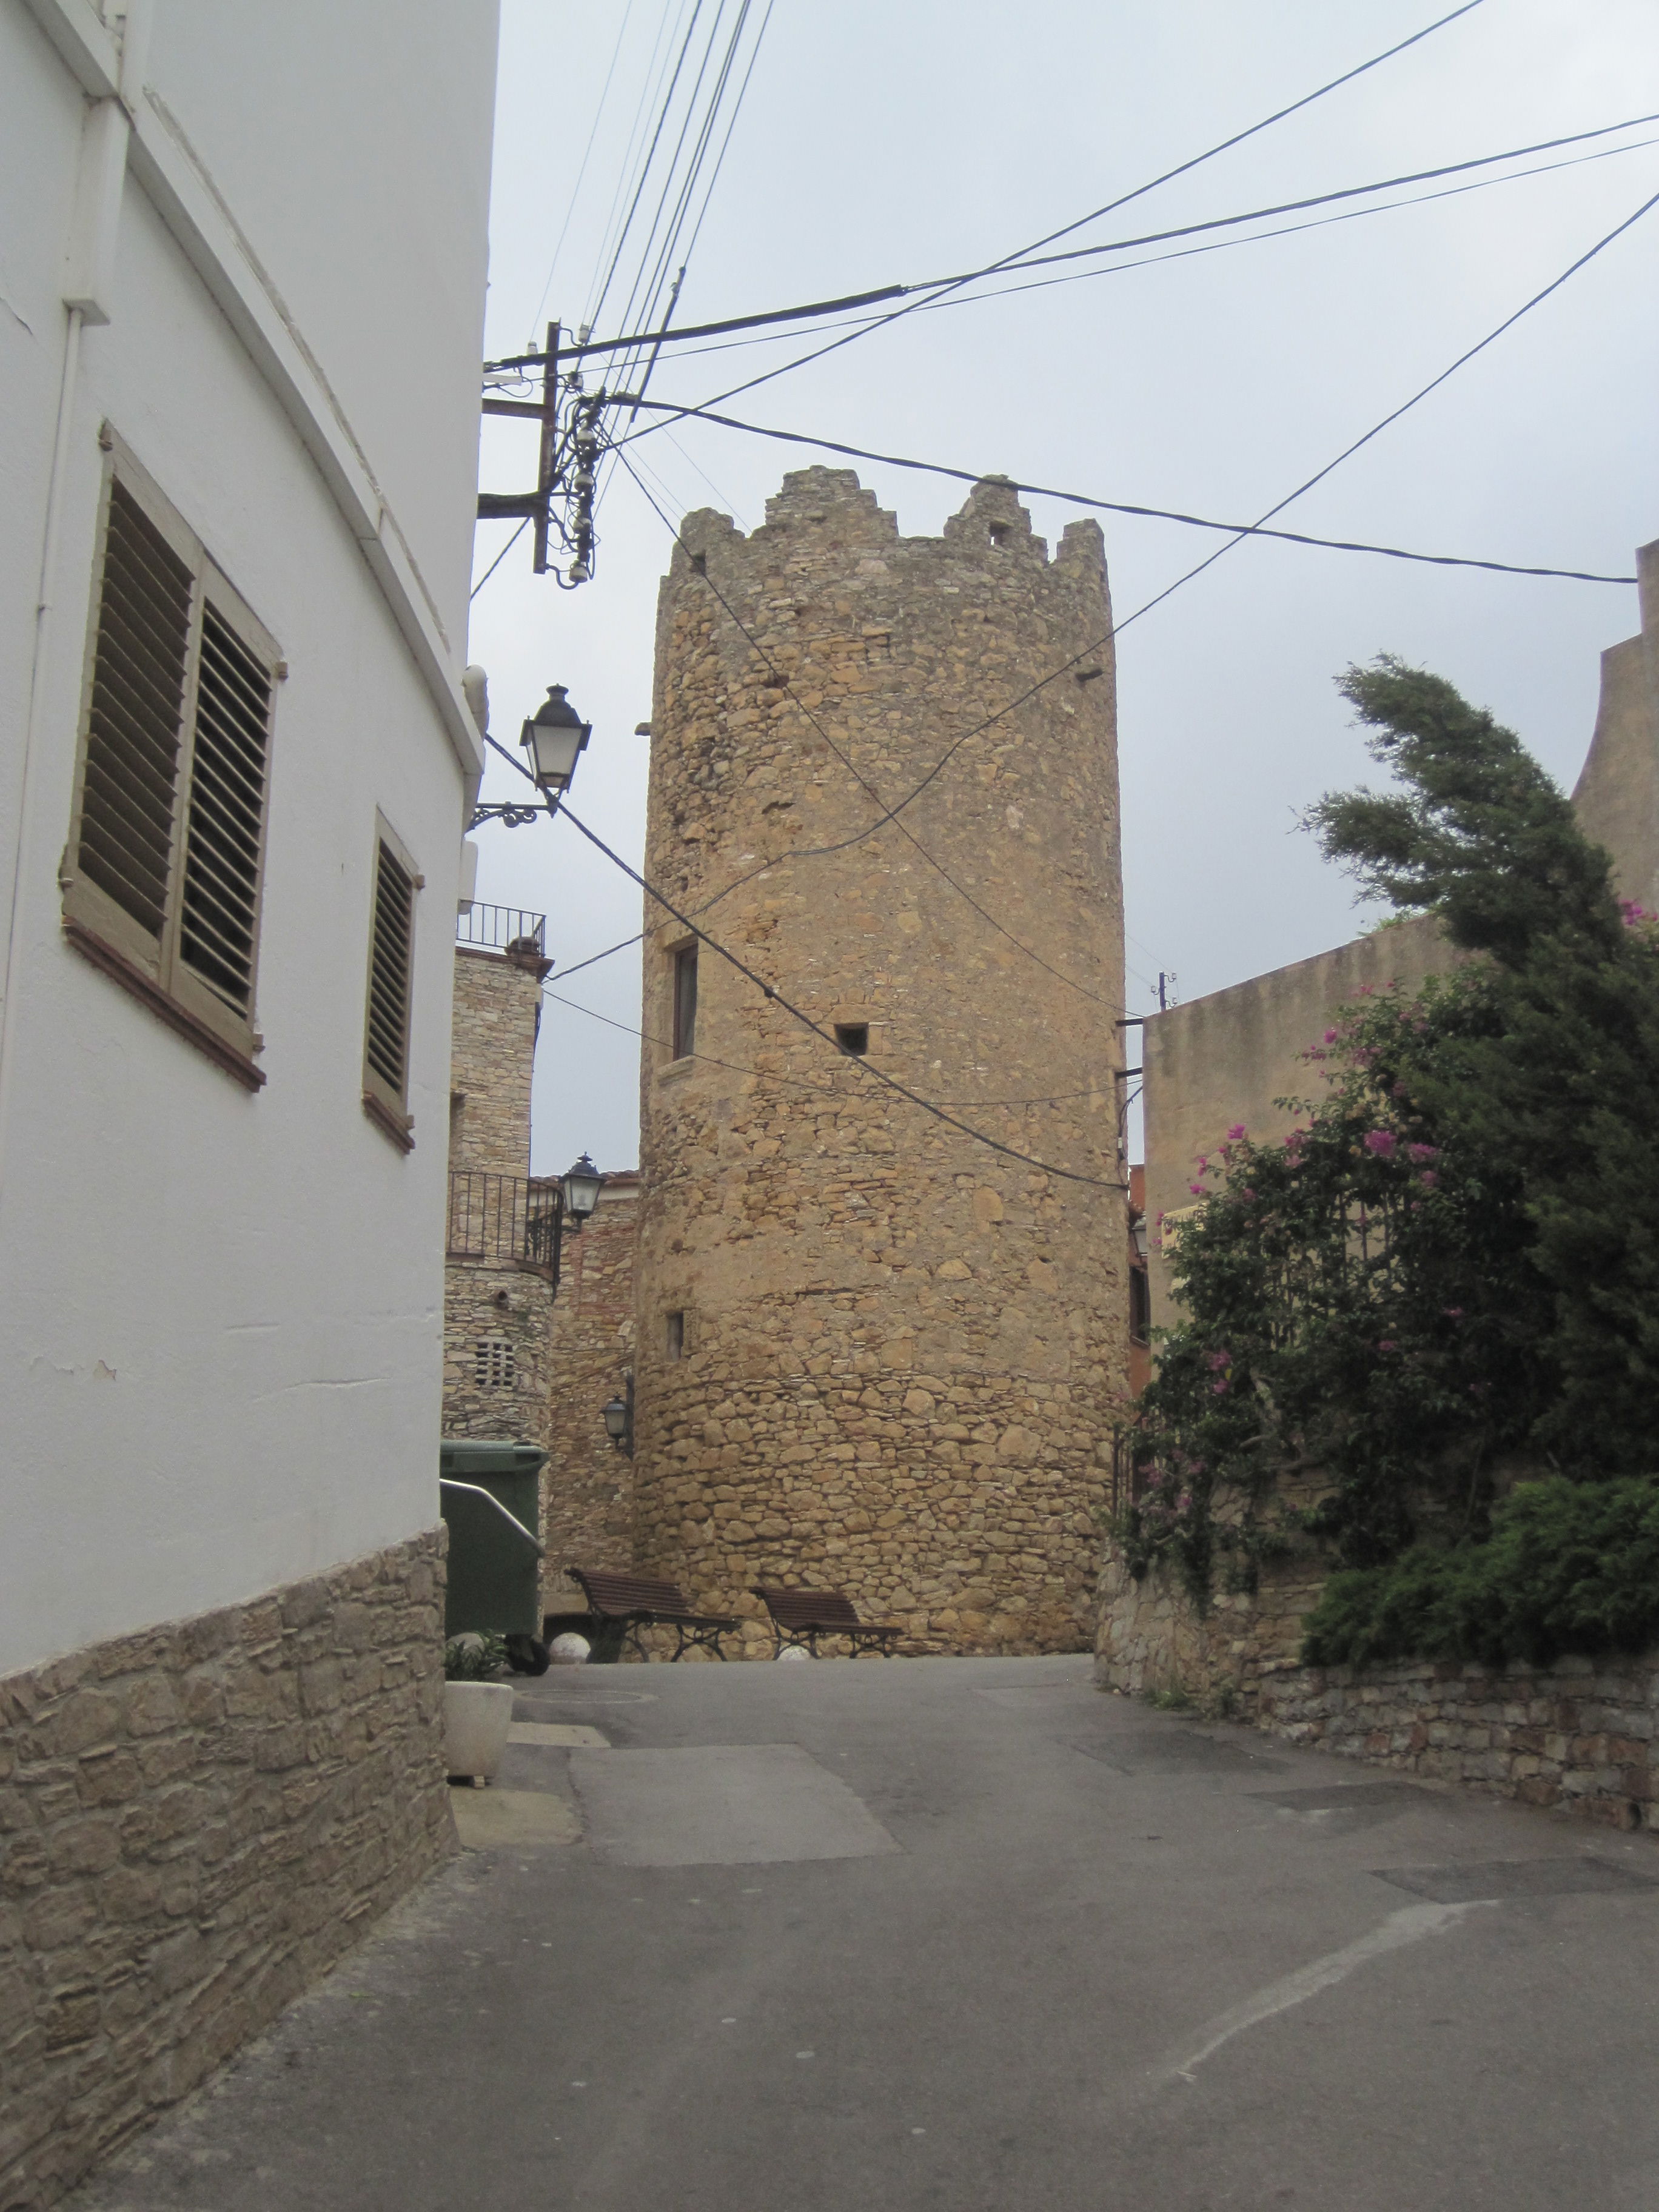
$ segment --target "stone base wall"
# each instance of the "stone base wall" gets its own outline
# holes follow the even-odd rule
[[[0,2203],[9,2212],[47,2205],[155,2112],[186,2094],[360,1936],[374,1918],[454,1846],[441,1750],[442,1528],[246,1603],[117,1638],[0,1681]]]
[[[745,1649],[769,1657],[772,1644],[750,1583],[769,1582],[846,1591],[866,1620],[900,1623],[905,1653],[1026,1654],[1087,1650],[1092,1557],[1099,1542],[1092,1515],[1105,1496],[1105,1474],[1095,1442],[1107,1424],[1091,1394],[1020,1378],[891,1371],[862,1340],[868,1324],[848,1298],[814,1319],[823,1334],[803,1345],[810,1372],[756,1383],[704,1338],[677,1389],[672,1418],[639,1478],[641,1571],[672,1576],[710,1610],[744,1616]]]
[[[1557,1806],[1620,1827],[1659,1826],[1659,1782],[1654,1748],[1659,1732],[1659,1652],[1638,1657],[1563,1657],[1546,1668],[1515,1662],[1501,1668],[1413,1661],[1361,1669],[1300,1665],[1303,1619],[1316,1601],[1327,1569],[1316,1557],[1292,1559],[1264,1574],[1256,1595],[1218,1594],[1204,1617],[1163,1567],[1136,1582],[1117,1556],[1109,1556],[1102,1577],[1096,1669],[1099,1686],[1132,1695],[1182,1695],[1206,1711],[1245,1721],[1289,1741],[1540,1806]]]
[[[1291,1668],[1261,1677],[1252,1716],[1258,1726],[1285,1739],[1419,1776],[1458,1782],[1534,1805],[1554,1806],[1622,1828],[1659,1827],[1659,1777],[1655,1765],[1655,1741],[1659,1734],[1659,1652],[1636,1657],[1562,1657],[1546,1668],[1513,1662],[1501,1669],[1419,1662],[1370,1668]]]
[[[580,1607],[584,1601],[566,1572],[572,1564],[623,1572],[633,1567],[634,1462],[609,1441],[602,1410],[611,1398],[625,1395],[625,1376],[634,1365],[635,1257],[638,1235],[639,1178],[630,1171],[608,1176],[594,1213],[579,1234],[565,1242],[562,1283],[551,1313],[549,1362],[553,1382],[547,1405],[545,1441],[550,1457],[544,1481],[544,1585],[549,1611]]]
[[[445,1437],[544,1443],[550,1380],[550,1326],[555,1304],[552,1285],[544,1273],[508,1258],[495,1263],[450,1256],[446,1263],[442,1431]],[[510,1379],[503,1358],[488,1348],[505,1345],[511,1358]]]

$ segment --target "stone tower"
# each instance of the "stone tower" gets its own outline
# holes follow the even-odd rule
[[[1018,1652],[1087,1648],[1099,1504],[1126,1374],[1125,1206],[1119,1123],[1123,964],[1113,657],[1103,539],[1092,520],[1068,526],[1052,563],[1010,486],[981,481],[939,538],[905,539],[850,471],[793,473],[751,537],[708,510],[688,518],[659,599],[647,873],[672,901],[840,1041],[826,1043],[647,902],[637,1299],[636,1546],[640,1564],[739,1612],[756,1582],[843,1589],[868,1615],[906,1623],[906,1649]],[[885,1088],[873,1066],[1018,1152],[1097,1181],[1066,1181],[981,1145]],[[900,817],[860,839],[967,731],[1021,701],[963,744]]]

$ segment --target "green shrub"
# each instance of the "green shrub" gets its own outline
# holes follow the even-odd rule
[[[1306,1620],[1303,1659],[1312,1665],[1366,1664],[1396,1659],[1474,1661],[1494,1666],[1515,1658],[1543,1664],[1562,1652],[1638,1651],[1659,1640],[1659,1480],[1646,1478],[1583,1484],[1558,1476],[1521,1485],[1494,1510],[1488,1540],[1439,1549],[1417,1545],[1389,1565],[1335,1572]]]
[[[451,1681],[487,1681],[494,1680],[507,1659],[503,1638],[470,1631],[451,1638],[446,1643],[444,1656],[445,1679]]]

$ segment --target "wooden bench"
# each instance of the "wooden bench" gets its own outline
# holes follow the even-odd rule
[[[720,1638],[738,1627],[736,1618],[697,1614],[677,1584],[665,1579],[571,1566],[567,1571],[582,1589],[599,1640],[608,1632],[616,1638],[618,1652],[623,1642],[631,1642],[641,1660],[648,1656],[639,1638],[641,1628],[660,1625],[676,1631],[676,1645],[669,1657],[677,1662],[688,1649],[703,1649],[725,1660]]]
[[[762,1599],[770,1614],[775,1639],[775,1656],[788,1644],[804,1646],[816,1656],[817,1637],[846,1637],[852,1641],[855,1657],[862,1649],[875,1648],[888,1656],[892,1644],[903,1632],[900,1626],[861,1622],[850,1600],[844,1594],[752,1585],[752,1594]]]

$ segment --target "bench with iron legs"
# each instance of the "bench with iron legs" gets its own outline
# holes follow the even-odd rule
[[[701,1649],[724,1661],[720,1637],[738,1628],[736,1618],[697,1613],[678,1586],[665,1579],[572,1566],[567,1571],[582,1589],[596,1632],[595,1642],[614,1638],[618,1654],[623,1643],[630,1641],[641,1660],[647,1657],[639,1632],[651,1626],[674,1630],[677,1640],[670,1659],[677,1661],[690,1649]]]
[[[770,1616],[775,1640],[775,1656],[788,1645],[799,1645],[816,1655],[818,1637],[850,1638],[855,1657],[864,1649],[877,1649],[888,1656],[892,1643],[904,1632],[899,1625],[867,1623],[860,1620],[850,1600],[842,1593],[754,1586],[751,1592],[763,1601]]]

